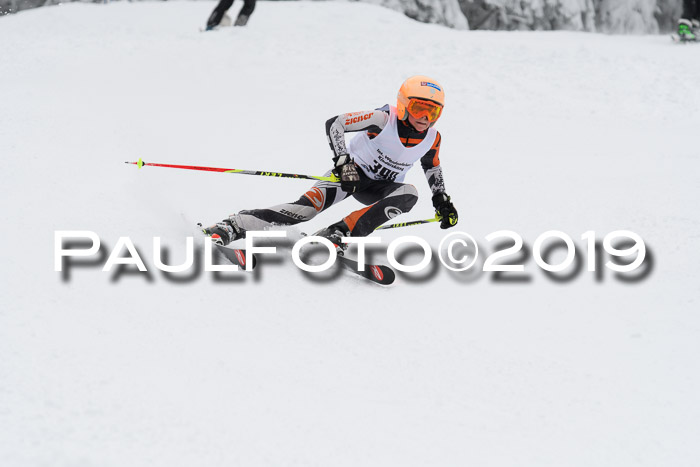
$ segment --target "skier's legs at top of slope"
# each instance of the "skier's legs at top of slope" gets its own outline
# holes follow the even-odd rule
[[[700,34],[700,0],[683,0],[683,13],[681,18],[678,23],[678,34],[682,41],[694,41],[698,40],[697,35]]]
[[[425,76],[416,76],[406,80],[400,89],[396,108],[388,105],[376,110],[342,114],[326,121],[326,131],[330,146],[334,153],[333,161],[335,166],[327,175],[334,174],[340,179],[336,182],[320,181],[295,201],[261,209],[243,210],[204,230],[217,243],[223,245],[245,237],[247,230],[262,230],[274,226],[293,225],[310,220],[331,206],[351,196],[366,206],[351,213],[316,234],[329,239],[340,248],[344,246],[339,238],[366,236],[388,220],[411,210],[418,200],[418,190],[412,185],[403,182],[406,172],[419,160],[433,195],[432,200],[443,229],[457,225],[457,212],[445,190],[442,171],[438,155],[442,137],[433,126],[441,115],[444,104],[444,92],[437,82]],[[346,148],[344,131],[359,132]]]
[[[235,0],[220,0],[208,19],[206,27],[207,31],[212,29],[220,24],[225,14],[232,5]],[[244,4],[233,26],[245,26],[250,16],[253,12],[255,8],[256,0],[244,0]]]

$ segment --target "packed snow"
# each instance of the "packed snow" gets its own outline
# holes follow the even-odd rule
[[[360,465],[443,466],[694,466],[700,456],[699,355],[700,151],[698,144],[700,47],[675,45],[666,36],[622,37],[570,32],[468,32],[419,23],[387,8],[356,2],[260,2],[247,27],[200,33],[214,2],[63,4],[0,18],[0,153],[2,157],[3,266],[0,311],[0,466],[24,466]],[[557,229],[573,237],[585,266],[568,281],[553,281],[527,255],[507,258],[524,264],[529,281],[499,282],[488,272],[453,273],[438,263],[426,273],[401,273],[394,288],[382,288],[346,273],[314,280],[291,263],[289,243],[252,273],[197,272],[183,279],[155,269],[152,242],[157,235],[170,250],[169,264],[185,259],[185,237],[194,235],[196,222],[213,223],[236,211],[294,200],[311,185],[305,181],[124,165],[129,160],[323,175],[332,162],[323,124],[333,115],[393,104],[399,84],[414,73],[434,76],[446,88],[447,102],[437,128],[442,135],[441,159],[448,191],[461,215],[458,227],[445,231],[431,224],[381,232],[382,245],[407,234],[424,238],[435,250],[448,232],[467,231],[487,255],[495,249],[484,237],[501,229],[519,233],[530,250],[540,233]],[[630,230],[643,238],[649,253],[644,278],[627,282],[599,263],[600,274],[586,271],[584,232],[594,231],[598,240],[614,230]],[[93,231],[102,239],[102,255],[64,273],[54,271],[55,231]],[[101,270],[113,247],[124,236],[132,239],[150,272]],[[290,230],[291,240],[329,224],[362,205],[351,199]],[[417,206],[395,222],[433,217],[429,189],[419,166],[406,177],[422,194]]]

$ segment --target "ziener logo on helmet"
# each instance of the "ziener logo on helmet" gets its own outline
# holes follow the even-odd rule
[[[438,91],[442,91],[440,87],[433,83],[422,81],[421,84],[421,86],[427,86],[432,87],[438,90]]]

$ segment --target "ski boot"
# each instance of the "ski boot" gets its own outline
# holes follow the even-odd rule
[[[247,24],[249,17],[249,15],[241,14],[237,17],[237,18],[234,24],[234,26],[244,26]]]
[[[235,215],[232,215],[216,224],[202,229],[203,233],[211,238],[214,243],[221,246],[225,246],[234,241],[245,237],[245,232],[242,228],[238,226],[235,220]]]
[[[697,36],[696,35],[697,29],[694,30],[694,24],[692,23],[697,23],[697,20],[692,21],[685,19],[680,19],[678,23],[678,36],[681,42],[693,42],[697,40]]]
[[[211,15],[208,19],[206,24],[205,31],[211,31],[219,28],[220,27],[227,27],[232,25],[232,21],[230,16],[226,12],[218,23],[216,21],[216,11],[211,14]]]
[[[342,237],[349,237],[351,233],[346,223],[342,220],[338,222],[318,231],[313,235],[325,238],[331,241],[336,248],[336,251],[339,256],[343,256],[345,251],[349,247],[347,243],[342,242]]]

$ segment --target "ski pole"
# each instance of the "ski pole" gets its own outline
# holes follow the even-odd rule
[[[339,178],[332,174],[329,176],[315,176],[299,174],[272,172],[222,168],[198,166],[150,163],[145,163],[141,158],[136,162],[126,162],[124,163],[136,165],[139,169],[146,166],[173,168],[189,170],[207,171],[211,172],[228,173],[242,174],[284,178],[308,179],[335,182],[340,182]]]
[[[406,227],[416,225],[429,223],[434,222],[438,222],[442,219],[440,219],[437,214],[434,218],[422,220],[419,220],[408,222],[385,225],[378,227],[374,230],[379,230],[395,228]]]

